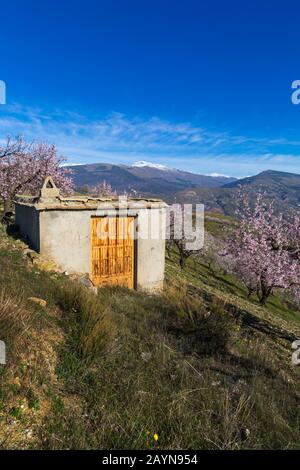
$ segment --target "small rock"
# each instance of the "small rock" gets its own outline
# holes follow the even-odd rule
[[[146,362],[150,360],[151,358],[151,353],[146,352],[142,352],[141,354],[141,358]]]
[[[25,250],[26,252],[27,257],[31,260],[32,264],[33,263],[38,259],[38,255],[35,251],[31,250]]]
[[[86,277],[83,277],[79,279],[79,283],[88,288],[92,288],[94,287],[93,284],[90,279]]]
[[[241,430],[241,434],[242,440],[245,440],[249,438],[247,437],[249,437],[251,433],[249,429],[248,428],[244,428]]]
[[[44,300],[40,298],[36,297],[29,297],[28,300],[30,300],[30,301],[39,305],[43,307],[46,307],[47,306],[47,302]]]
[[[17,421],[14,419],[9,419],[8,422],[9,425],[13,425],[17,424]]]
[[[214,381],[210,384],[215,387],[216,386],[217,386],[221,385],[221,381]]]

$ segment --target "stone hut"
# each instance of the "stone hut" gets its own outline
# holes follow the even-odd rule
[[[62,197],[52,178],[47,177],[38,197],[18,196],[15,201],[16,222],[22,234],[27,240],[32,249],[54,261],[68,272],[88,275],[94,286],[98,287],[109,284],[121,285],[131,288],[153,291],[162,288],[164,279],[165,255],[166,205],[163,201],[156,199],[99,198],[83,197]]]

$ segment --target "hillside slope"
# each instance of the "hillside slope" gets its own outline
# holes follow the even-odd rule
[[[21,242],[0,232],[0,329],[8,348],[7,365],[1,366],[0,427],[1,448],[69,449],[74,448],[90,449],[101,448],[119,449],[130,448],[191,449],[300,448],[299,415],[299,369],[291,364],[291,341],[300,334],[299,313],[286,301],[276,295],[265,309],[246,299],[245,292],[237,280],[214,269],[204,260],[190,260],[184,272],[178,266],[176,251],[167,260],[167,288],[159,295],[150,295],[118,288],[102,288],[97,296],[64,275],[39,269],[35,261],[28,258]],[[211,219],[206,227],[214,235],[220,232],[219,222]],[[46,305],[33,302],[31,296],[47,301]]]
[[[291,208],[299,208],[300,204],[300,175],[269,170],[248,178],[241,179],[224,185],[220,188],[189,188],[175,194],[177,202],[188,203],[189,202],[197,203],[202,202],[208,211],[217,211],[229,215],[234,215],[236,208],[237,208],[235,199],[238,189],[241,188],[249,194],[253,200],[259,191],[265,192],[266,198],[273,202],[276,209],[283,212]]]

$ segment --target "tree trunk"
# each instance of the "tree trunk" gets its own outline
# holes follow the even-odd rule
[[[181,269],[183,269],[185,267],[186,261],[187,258],[185,257],[183,253],[180,253],[180,261],[179,261]]]
[[[266,293],[264,293],[260,296],[259,303],[264,306],[265,306],[267,301],[267,297]]]
[[[255,289],[249,288],[248,287],[247,299],[250,299],[251,295],[255,292]]]
[[[9,225],[11,223],[12,211],[12,201],[9,199],[7,199],[3,201],[3,203],[4,207],[1,219],[1,223],[5,225]]]
[[[258,294],[259,298],[259,303],[264,306],[266,303],[272,291],[272,289],[268,287],[262,286],[261,287]]]
[[[12,201],[9,199],[5,199],[4,202],[4,216],[7,212],[11,212],[12,210]]]

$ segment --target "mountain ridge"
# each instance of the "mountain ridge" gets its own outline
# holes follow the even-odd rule
[[[120,164],[98,163],[74,166],[69,166],[72,171],[76,189],[81,192],[85,186],[93,187],[105,180],[118,192],[134,190],[142,196],[149,197],[159,197],[171,204],[175,201],[179,203],[203,203],[207,210],[233,216],[237,208],[236,195],[238,188],[242,188],[249,193],[250,198],[254,199],[258,191],[264,191],[268,200],[273,201],[276,209],[280,211],[284,211],[290,208],[300,208],[300,174],[279,171],[270,169],[251,176],[239,179],[222,176],[209,176],[166,167],[160,168],[155,164],[148,166],[149,162],[142,161],[132,165]]]
[[[219,187],[226,183],[235,181],[235,178],[223,176],[209,176],[166,167],[161,168],[154,164],[148,166],[148,162],[141,161],[139,165],[133,165],[102,163],[98,163],[82,165],[77,166],[73,165],[69,167],[72,171],[76,188],[79,189],[85,186],[95,186],[105,179],[116,191],[128,191],[133,189],[144,194],[160,195],[161,193],[169,195],[175,192],[191,187]]]
[[[223,213],[227,215],[234,215],[237,208],[237,202],[236,198],[239,187],[248,193],[251,201],[255,198],[259,190],[265,193],[266,199],[273,202],[275,210],[283,212],[292,208],[299,209],[300,205],[300,174],[271,170],[267,170],[258,174],[231,182],[218,188],[191,188],[180,192],[174,195],[178,203],[193,203],[200,202],[204,204],[207,210]]]

